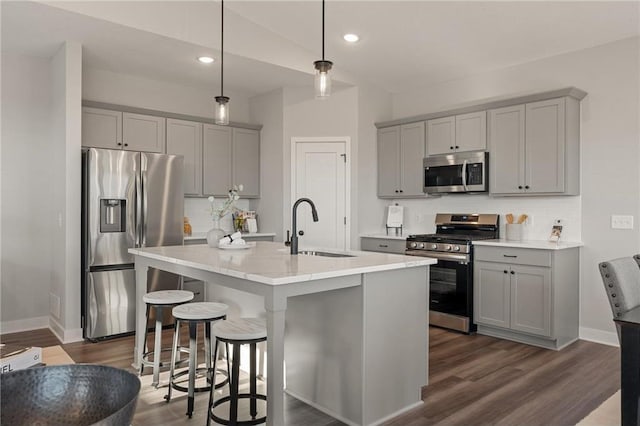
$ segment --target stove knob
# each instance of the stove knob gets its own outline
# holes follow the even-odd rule
[[[432,250],[436,250],[438,248],[437,244],[431,244],[431,248]]]
[[[445,245],[445,249],[446,251],[450,251],[452,250],[452,246],[451,245],[447,245],[446,247]]]
[[[423,243],[419,243],[418,246],[419,249],[423,249],[425,248],[425,244]]]
[[[457,252],[461,251],[460,250],[460,247],[456,245],[456,246],[453,247],[453,250]]]
[[[415,242],[411,242],[410,244],[410,248],[415,248],[417,247],[417,243]]]

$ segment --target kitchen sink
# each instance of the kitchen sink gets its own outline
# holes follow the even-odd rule
[[[320,251],[308,250],[301,250],[297,253],[300,255],[316,256],[329,257],[334,257],[338,258],[347,257],[354,257],[356,256],[346,254],[338,253],[333,253]]]

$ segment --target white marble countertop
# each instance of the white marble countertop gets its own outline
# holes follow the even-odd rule
[[[482,240],[472,241],[473,245],[480,246],[495,246],[500,247],[523,248],[534,249],[557,250],[567,249],[581,247],[585,244],[581,242],[561,241],[557,242],[553,242],[542,240],[529,240],[515,241],[503,239],[493,239],[491,240]]]
[[[281,243],[259,241],[249,249],[227,250],[200,245],[174,246],[129,249],[129,253],[140,256],[172,263],[266,284],[277,285],[316,280],[328,278],[435,264],[436,260],[431,258],[380,253],[374,252],[324,250],[301,246],[300,250],[318,250],[336,253],[350,254],[354,256],[341,258],[303,255],[291,256],[288,248]]]
[[[191,240],[206,239],[207,231],[203,232],[193,232],[192,235],[184,235],[184,240]],[[274,236],[277,234],[266,232],[268,233],[260,232],[258,233],[244,233],[243,232],[242,237],[269,237]]]
[[[394,231],[390,231],[390,234],[388,235],[384,233],[376,234],[361,234],[360,237],[363,238],[377,238],[381,239],[400,240],[406,240],[406,239],[409,234],[405,230],[401,236],[400,235],[396,236]]]

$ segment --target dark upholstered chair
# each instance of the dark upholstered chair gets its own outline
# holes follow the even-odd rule
[[[603,262],[599,264],[599,268],[614,317],[617,317],[630,310],[640,305],[640,268],[637,262],[640,258],[625,257]],[[620,339],[620,330],[618,329],[618,336]]]

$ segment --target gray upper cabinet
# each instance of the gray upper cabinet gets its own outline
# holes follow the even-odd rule
[[[165,141],[166,119],[162,117],[124,112],[122,120],[122,134],[123,149],[133,151],[139,151],[160,153],[164,153]]]
[[[96,108],[82,107],[82,146],[89,147],[113,149],[122,149],[122,112]]]
[[[203,128],[203,195],[226,196],[233,185],[231,171],[232,165],[231,161],[232,155],[232,128],[228,127],[209,124],[205,124]]]
[[[491,154],[490,167],[490,190],[492,195],[579,195],[579,101],[570,97],[560,98],[489,110],[489,145]]]
[[[204,124],[203,129],[203,195],[226,196],[231,188],[235,185],[243,184],[243,190],[238,194],[243,198],[258,198],[260,194],[260,136],[259,131],[250,129]]]
[[[482,151],[486,150],[486,111],[478,111],[465,114],[435,119],[427,121],[427,156],[445,154],[456,152],[477,151]]]
[[[445,117],[427,121],[427,139],[426,137],[427,153],[428,156],[454,152],[456,143],[455,134],[455,116]]]
[[[184,159],[184,195],[202,195],[202,146],[203,124],[191,121],[172,119],[167,119],[166,142],[166,150],[167,154],[183,155]]]
[[[378,130],[378,196],[382,198],[401,198],[424,197],[422,180],[423,168],[422,160],[425,154],[425,131],[424,122],[417,122]]]
[[[377,138],[378,154],[378,197],[390,197],[397,196],[400,185],[400,125],[387,128],[379,129]]]
[[[249,129],[239,128],[233,128],[232,137],[232,184],[236,185],[243,184],[243,190],[239,195],[244,198],[258,198],[260,195],[260,135],[258,131]]]
[[[82,118],[82,146],[90,147],[162,153],[165,148],[165,118],[141,114],[136,114],[105,109],[87,107],[83,107]]]

